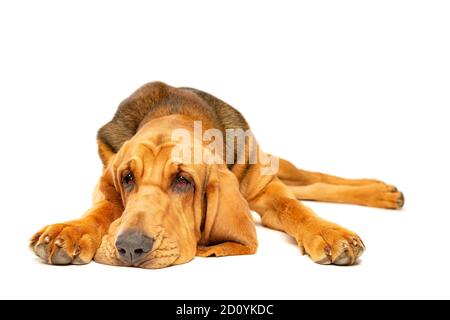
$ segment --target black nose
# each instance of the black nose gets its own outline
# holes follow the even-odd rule
[[[115,244],[116,248],[122,259],[129,263],[132,263],[140,260],[148,252],[152,250],[154,240],[140,231],[127,231],[119,235]]]

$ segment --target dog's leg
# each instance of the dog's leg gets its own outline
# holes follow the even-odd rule
[[[288,185],[308,185],[316,183],[324,183],[338,185],[359,186],[363,186],[373,184],[386,184],[383,182],[378,180],[370,179],[347,179],[326,174],[316,172],[312,172],[299,169],[294,165],[288,161],[283,159],[279,158],[279,170],[277,174],[278,178],[284,183]]]
[[[318,263],[323,264],[351,265],[361,256],[365,248],[361,240],[355,233],[333,223],[324,220],[319,217],[309,208],[300,203],[282,182],[276,177],[265,187],[262,193],[249,201],[251,209],[257,212],[261,215],[263,225],[274,229],[283,231],[295,238],[303,251],[310,256],[312,260]]]
[[[298,200],[311,200],[327,202],[344,203],[363,205],[373,207],[393,209],[399,209],[403,207],[404,203],[404,197],[402,193],[398,191],[395,187],[383,184],[372,184],[364,186],[355,186],[335,185],[323,183],[317,183],[305,186],[288,186],[288,188],[295,196]]]
[[[37,256],[51,264],[85,264],[90,262],[100,245],[103,236],[112,222],[121,216],[123,209],[120,197],[112,184],[105,175],[100,180],[94,193],[94,202],[92,207],[79,219],[63,223],[50,225],[43,228],[30,239],[30,246]]]

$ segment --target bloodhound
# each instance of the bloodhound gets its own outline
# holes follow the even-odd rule
[[[246,132],[250,129],[242,115],[229,105],[207,93],[190,88],[175,88],[160,82],[153,82],[143,86],[122,102],[112,120],[100,129],[97,137],[99,153],[103,164],[102,174],[94,192],[92,207],[79,219],[44,227],[31,238],[31,247],[37,256],[51,264],[85,264],[93,260],[105,264],[146,268],[159,268],[186,263],[196,257],[254,254],[257,249],[257,238],[250,210],[257,212],[261,217],[264,226],[285,232],[296,240],[302,252],[318,264],[353,265],[364,251],[366,247],[356,233],[321,218],[298,200],[310,200],[356,204],[382,208],[399,209],[404,205],[403,195],[394,187],[377,180],[367,179],[351,180],[325,174],[306,171],[297,168],[288,161],[263,154],[252,135],[246,135],[242,145],[228,139],[228,133],[234,131]],[[260,159],[265,158],[277,164],[277,171],[270,172]],[[212,136],[217,140],[224,139],[223,148],[210,148],[208,142],[212,142]],[[187,138],[173,133],[192,134]],[[180,150],[185,152],[182,157],[175,156]],[[214,133],[205,138],[209,129]]]

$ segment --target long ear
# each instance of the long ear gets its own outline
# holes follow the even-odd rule
[[[97,139],[98,151],[100,158],[104,167],[106,167],[108,164],[110,159],[115,153],[108,145],[99,139]]]
[[[197,249],[197,255],[202,256],[220,256],[246,254],[251,254],[256,252],[257,246],[256,232],[247,201],[243,197],[239,190],[239,184],[234,174],[223,165],[211,165],[206,190],[206,214],[204,228],[201,240]]]

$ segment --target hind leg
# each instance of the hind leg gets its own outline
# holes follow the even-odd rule
[[[336,185],[359,186],[364,186],[372,184],[386,184],[383,182],[378,180],[372,179],[348,179],[335,176],[327,174],[316,172],[312,172],[304,170],[299,169],[294,165],[288,161],[283,159],[279,158],[279,170],[277,175],[280,180],[287,185],[294,185],[299,186],[308,185],[316,183],[324,183]]]
[[[288,188],[295,196],[298,200],[310,200],[328,202],[354,204],[380,208],[399,209],[403,207],[404,203],[404,195],[394,187],[380,183],[360,186],[335,185],[324,183],[314,183],[314,184],[303,186],[288,186]]]

